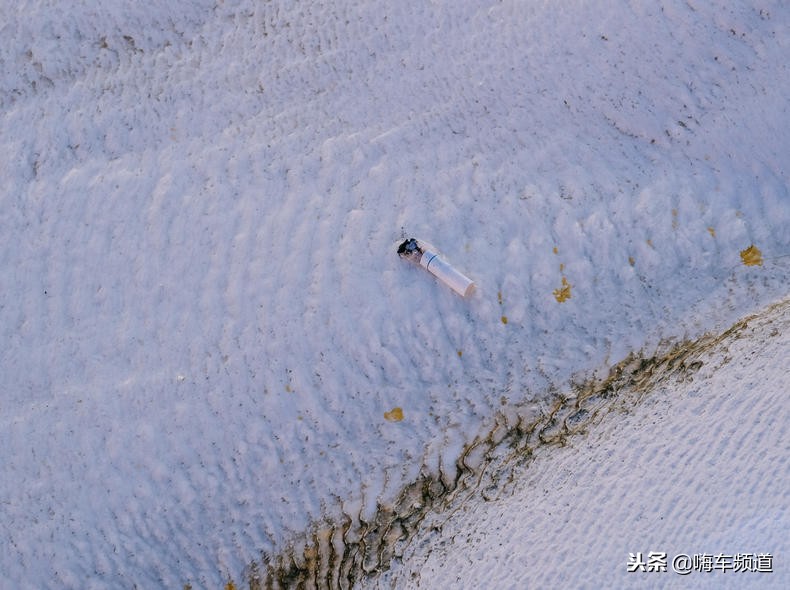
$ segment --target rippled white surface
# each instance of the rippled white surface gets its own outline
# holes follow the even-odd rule
[[[9,583],[57,587],[220,585],[263,551],[273,552],[315,519],[373,510],[422,471],[453,471],[459,449],[489,426],[495,414],[531,400],[535,412],[577,377],[599,372],[631,351],[721,326],[787,291],[790,213],[787,171],[787,9],[775,2],[760,10],[727,1],[695,7],[669,0],[648,8],[637,2],[602,7],[534,2],[255,2],[114,2],[2,4],[0,61],[0,214],[2,303],[0,307],[0,567]],[[469,302],[396,257],[393,246],[405,233],[428,239],[479,286]],[[738,254],[754,243],[764,263],[747,267]]]

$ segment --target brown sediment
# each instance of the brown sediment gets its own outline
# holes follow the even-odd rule
[[[359,581],[387,570],[429,513],[443,511],[462,493],[485,500],[520,467],[529,462],[536,447],[548,445],[565,445],[568,438],[582,433],[608,412],[637,403],[648,393],[669,380],[688,379],[704,365],[701,357],[724,340],[740,337],[751,321],[778,309],[790,307],[790,299],[786,299],[755,315],[742,319],[720,334],[703,336],[695,340],[661,344],[654,355],[632,354],[612,367],[604,379],[588,379],[572,384],[567,393],[556,396],[549,408],[536,418],[519,417],[514,424],[503,414],[497,415],[487,433],[466,445],[455,466],[455,476],[451,481],[439,474],[425,475],[404,487],[393,503],[379,506],[372,521],[366,521],[359,514],[317,524],[302,539],[275,556],[262,555],[260,562],[250,564],[244,576],[250,590],[290,588],[351,589]]]

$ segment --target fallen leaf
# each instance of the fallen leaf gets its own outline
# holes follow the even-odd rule
[[[751,266],[761,266],[763,262],[762,257],[762,253],[756,246],[752,244],[747,249],[740,251],[740,255],[744,265]]]
[[[708,227],[707,230],[711,236],[715,238],[715,229],[712,227]]]
[[[396,422],[402,421],[404,417],[403,411],[401,407],[395,407],[390,411],[384,413],[384,418],[389,421]]]
[[[562,277],[562,287],[554,290],[553,292],[554,296],[559,303],[565,302],[567,300],[571,298],[571,286],[565,277]]]
[[[507,324],[508,323],[508,319],[507,316],[503,315],[502,317],[501,315],[501,321],[503,324]]]

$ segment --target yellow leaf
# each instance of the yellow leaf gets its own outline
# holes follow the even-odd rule
[[[463,351],[459,349],[458,351],[457,349],[457,354],[459,358],[461,358],[463,353]]]
[[[711,236],[715,238],[715,229],[711,226],[712,227],[708,227],[707,230]]]
[[[503,324],[507,324],[508,323],[508,319],[507,316],[503,315],[502,317],[501,315],[501,321]]]
[[[763,263],[761,251],[753,244],[746,249],[739,252],[744,265],[751,266],[759,266]]]
[[[384,418],[389,421],[398,422],[403,420],[404,416],[403,411],[401,407],[395,407],[390,411],[384,413]]]
[[[554,296],[559,303],[561,303],[571,298],[571,284],[569,284],[566,278],[562,276],[562,287],[553,291]]]

